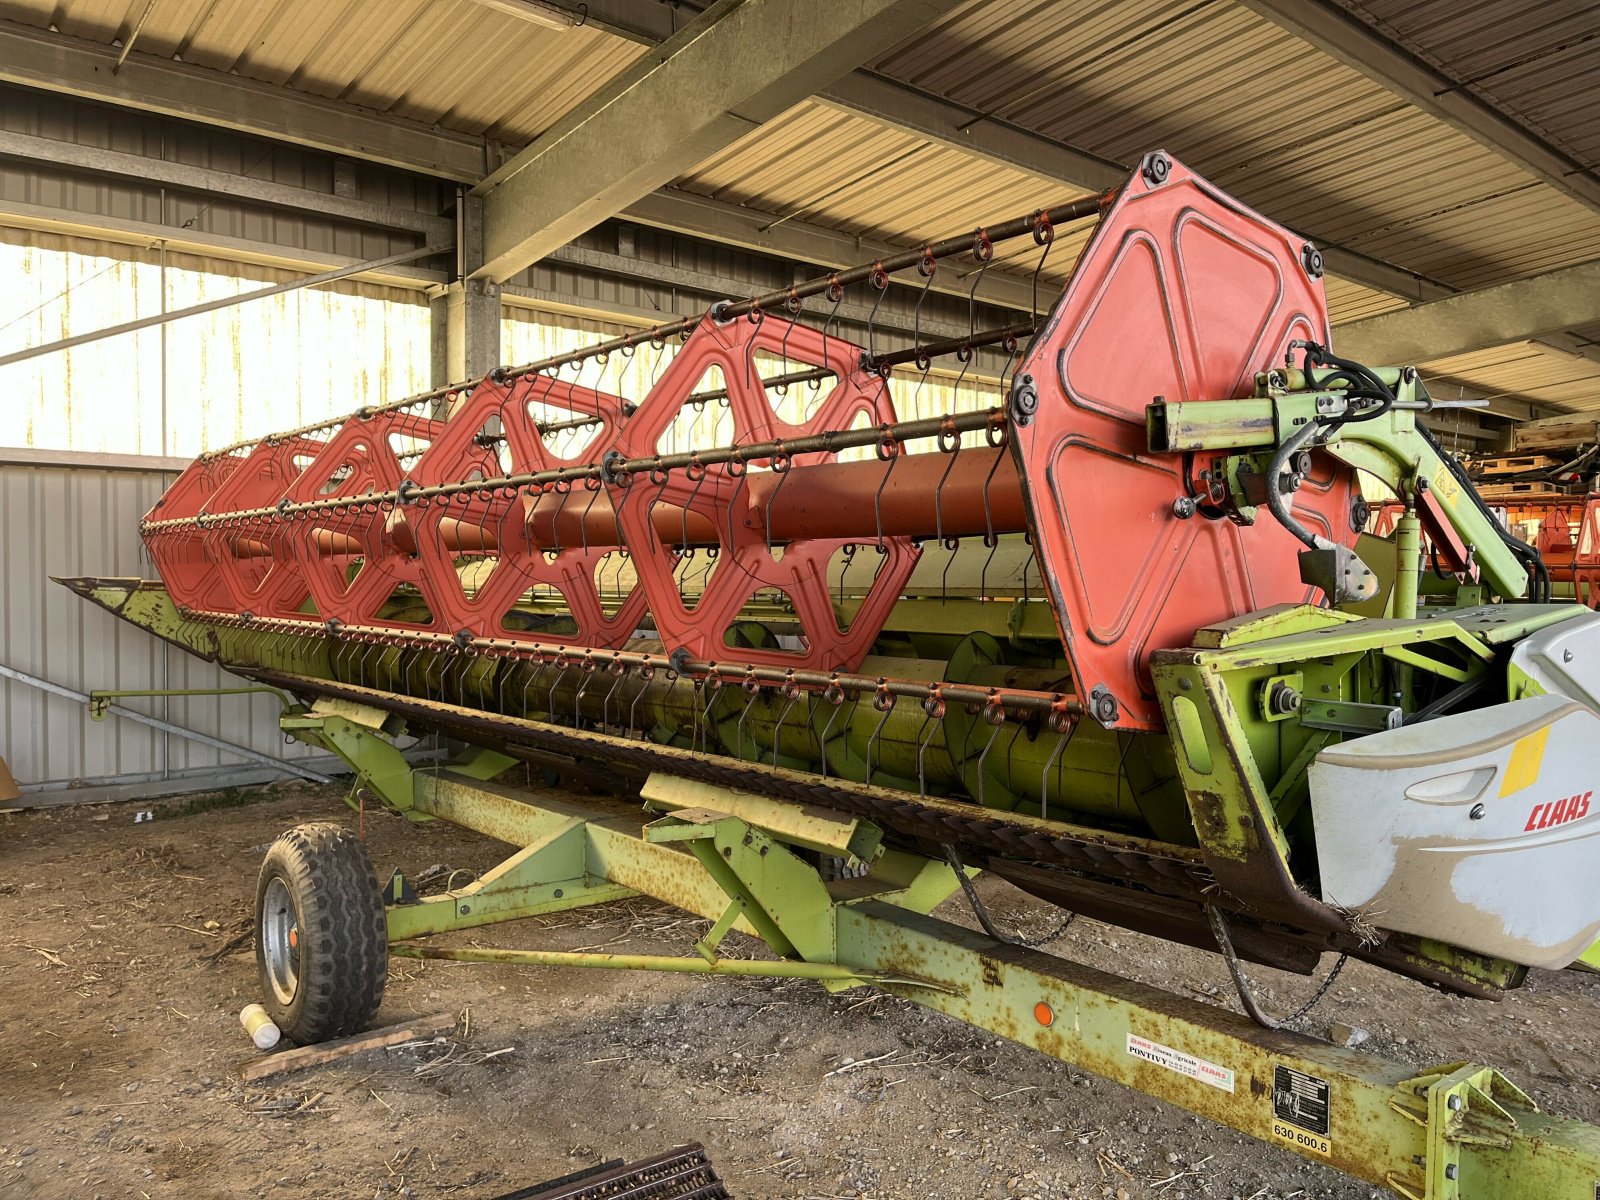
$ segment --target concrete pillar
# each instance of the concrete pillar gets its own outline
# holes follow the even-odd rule
[[[501,318],[500,287],[490,280],[469,278],[482,262],[483,241],[482,200],[464,192],[459,195],[457,221],[457,257],[455,281],[430,292],[431,350],[432,387],[440,387],[452,383],[480,379],[501,362]]]
[[[430,298],[432,365],[432,386],[440,387],[450,383],[480,379],[500,363],[501,337],[500,288],[492,283],[470,280],[453,282],[437,290]]]

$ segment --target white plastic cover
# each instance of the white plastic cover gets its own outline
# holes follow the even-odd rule
[[[1568,965],[1600,937],[1600,888],[1595,888],[1600,844],[1600,712],[1565,695],[1546,695],[1447,716],[1345,742],[1320,753],[1309,771],[1324,901],[1361,913],[1375,926],[1426,937],[1531,966],[1558,968]],[[1550,635],[1585,627],[1590,645],[1600,638],[1600,626],[1582,619],[1548,629]],[[1553,636],[1529,658],[1575,647]]]
[[[1600,611],[1552,625],[1519,641],[1512,655],[1511,665],[1523,672],[1547,693],[1567,696],[1600,712]]]

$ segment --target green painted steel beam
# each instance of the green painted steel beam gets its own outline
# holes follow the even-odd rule
[[[397,812],[408,813],[414,808],[412,768],[398,748],[384,736],[384,726],[393,720],[380,721],[375,728],[336,711],[323,711],[331,707],[327,701],[321,701],[309,714],[284,716],[279,722],[283,731],[298,740],[327,749],[345,761],[357,775],[358,781],[372,788],[387,806]],[[347,706],[345,712],[358,706]]]
[[[466,886],[412,903],[392,904],[388,909],[388,935],[391,942],[608,902],[637,895],[634,890],[586,874],[584,821],[575,816],[560,822],[549,832]]]
[[[717,788],[698,789],[701,805],[649,823],[640,814],[525,793],[449,773],[419,773],[414,790],[420,809],[525,848],[481,881],[480,893],[559,878],[585,891],[523,905],[510,890],[504,907],[466,914],[486,922],[548,911],[556,901],[599,902],[607,885],[640,892],[718,922],[695,955],[659,956],[419,945],[406,940],[430,929],[412,915],[431,903],[390,908],[392,953],[399,957],[526,965],[814,979],[829,989],[875,984],[901,996],[1413,1200],[1593,1200],[1600,1175],[1600,1129],[1542,1114],[1524,1094],[1492,1068],[1460,1061],[1421,1069],[1254,1024],[1243,1016],[1043,953],[1010,945],[928,915],[925,909],[949,894],[954,881],[948,866],[897,851],[884,852],[867,878],[828,885],[776,837],[718,808],[738,805],[739,795]],[[735,909],[746,932],[758,932],[784,956],[778,961],[728,960],[714,953]],[[908,892],[874,875],[942,873],[943,887],[922,890],[910,908]],[[460,902],[465,892],[437,901],[437,911]]]
[[[909,999],[1352,1176],[1417,1200],[1594,1200],[1600,1175],[1600,1128],[1543,1114],[1493,1070],[1459,1062],[1422,1070],[1291,1033],[1263,1029],[1243,1016],[1045,954],[997,943],[973,931],[886,904],[870,902],[840,912],[840,954],[855,966],[929,976],[950,990],[889,989]]]
[[[647,971],[737,977],[792,978],[853,985],[936,987],[932,982],[890,973],[875,973],[833,963],[786,960],[757,960],[650,955],[635,955],[469,947],[459,948],[391,944],[389,951],[393,956],[417,959],[521,965]]]

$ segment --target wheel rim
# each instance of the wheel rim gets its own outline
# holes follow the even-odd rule
[[[268,983],[279,1003],[288,1005],[293,1002],[298,986],[299,942],[298,917],[289,889],[280,878],[274,877],[268,884],[263,900],[260,921],[260,932],[263,960]]]

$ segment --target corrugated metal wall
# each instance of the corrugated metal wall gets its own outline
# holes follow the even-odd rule
[[[0,560],[5,572],[4,602],[0,606],[0,663],[75,690],[238,687],[239,679],[158,641],[51,583],[49,577],[80,575],[137,576],[151,573],[141,554],[137,521],[171,480],[172,474],[143,470],[0,464]],[[21,785],[50,787],[130,781],[236,765],[244,761],[208,747],[124,720],[91,721],[84,706],[0,677],[0,750]],[[300,745],[284,746],[275,726],[276,704],[265,695],[123,701],[130,707],[268,754],[305,759],[312,751]]]
[[[178,240],[187,234],[245,239],[291,251],[299,249],[362,260],[378,258],[426,244],[416,231],[377,228],[302,210],[291,214],[241,196],[204,193],[121,172],[103,173],[31,159],[0,159],[0,202],[68,220],[134,222],[170,229]],[[306,148],[249,138],[230,131],[8,86],[0,89],[0,131],[241,175],[245,179],[333,194],[336,188],[335,156]],[[343,160],[339,192],[369,203],[427,215],[438,214],[452,190],[449,184],[354,160]]]
[[[428,307],[420,293],[360,284],[343,284],[281,295],[0,368],[0,445],[64,452],[63,459],[98,454],[180,456],[424,390],[429,384]],[[4,465],[0,454],[0,559],[7,580],[0,608],[0,663],[76,690],[235,687],[238,679],[159,642],[48,582],[51,575],[151,576],[140,550],[138,520],[172,479],[171,472],[86,466]],[[0,305],[0,353],[160,312],[171,309],[283,281],[292,273],[172,254],[118,245],[7,229],[0,232],[0,275],[9,285]],[[201,785],[244,760],[195,742],[113,718],[94,723],[82,705],[0,678],[0,750],[24,787],[118,786],[170,779],[174,790]],[[130,707],[261,752],[305,759],[309,748],[282,745],[271,698],[249,696],[126,701]]]

